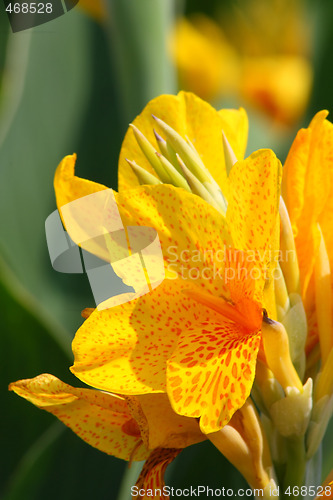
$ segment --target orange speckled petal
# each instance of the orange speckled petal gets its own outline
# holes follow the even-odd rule
[[[149,440],[148,449],[161,448],[183,448],[202,441],[207,437],[200,431],[199,424],[196,419],[182,416],[174,412],[172,408],[167,394],[147,394],[134,397],[139,403],[148,423]]]
[[[255,285],[262,291],[264,286],[273,286],[273,273],[276,266],[276,260],[278,256],[279,244],[279,208],[281,169],[280,162],[271,150],[261,150],[254,153],[248,158],[235,164],[230,173],[230,193],[227,218],[235,248],[250,251],[256,257],[258,264],[258,278]]]
[[[201,283],[216,293],[219,280],[214,278],[213,261],[220,265],[223,260],[223,247],[231,245],[231,240],[225,219],[222,215],[206,202],[197,196],[186,192],[184,190],[167,185],[160,185],[156,186],[143,186],[133,189],[126,193],[115,195],[123,223],[127,226],[139,225],[155,228],[159,236],[166,268],[166,276],[172,279],[179,277],[196,280],[197,284]]]
[[[199,197],[168,185],[159,186],[141,186],[121,194],[114,193],[122,222],[126,226],[144,226],[156,229],[160,238],[165,265],[166,276],[173,279],[184,273],[186,279],[196,277],[202,278],[203,271],[210,263],[211,258],[225,246],[230,246],[231,240],[224,217],[211,206]],[[55,177],[55,186],[58,208],[62,206],[84,196],[107,189],[106,187],[80,178],[74,175],[75,155],[64,158],[58,167]],[[108,261],[110,257],[103,237],[91,241],[94,246],[87,248],[86,242],[84,247]],[[91,221],[91,210],[86,217],[87,223],[92,233],[98,221],[95,216]],[[119,249],[114,238],[113,247],[117,254],[124,248],[119,239]],[[207,286],[213,283],[213,279],[204,279]],[[70,235],[75,239],[69,230]]]
[[[126,402],[121,398],[114,395],[102,393],[96,390],[76,388],[69,386],[50,374],[44,374],[32,379],[21,380],[10,384],[9,389],[26,399],[38,407],[51,413],[73,430],[82,439],[92,446],[104,452],[126,460],[130,459],[132,452],[141,440],[140,432],[130,435],[123,430],[123,426],[127,424],[132,418],[128,410]],[[135,453],[135,460],[143,460],[149,455],[146,449],[142,444]]]
[[[236,410],[242,406],[250,393],[254,379],[257,354],[260,342],[260,333],[247,334],[235,323],[223,321],[223,317],[217,314],[208,322],[197,325],[181,335],[177,347],[168,363],[167,379],[168,383],[167,389],[173,408],[177,413],[191,417],[201,417],[200,424],[202,432],[209,433],[217,431],[228,422]]]
[[[247,118],[244,109],[236,110],[232,113],[220,113],[207,103],[191,93],[181,91],[177,96],[169,95],[162,95],[150,101],[139,116],[132,122],[159,151],[153,131],[157,124],[152,117],[152,114],[163,120],[184,138],[187,136],[195,146],[204,163],[224,192],[227,188],[226,175],[222,142],[222,128],[227,133],[229,141],[237,157],[242,157],[247,142],[246,127]],[[143,168],[154,174],[152,168],[142,152],[136,141],[133,131],[130,127],[122,145],[119,161],[119,192],[127,193],[128,189],[139,184],[136,176],[125,159],[135,160]]]
[[[145,463],[135,486],[135,491],[131,498],[138,500],[149,500],[153,498],[156,500],[169,500],[169,495],[164,494],[163,488],[165,485],[164,478],[164,474],[167,467],[182,450],[177,449],[168,449],[158,448],[154,449]],[[155,490],[161,490],[161,495],[157,493],[155,496]]]
[[[132,395],[166,391],[166,363],[175,348],[181,331],[191,325],[197,316],[206,322],[209,317],[210,309],[204,308],[198,312],[197,304],[182,293],[181,289],[190,284],[184,280],[165,280],[160,286],[142,297],[115,307],[101,311],[95,310],[84,323],[77,332],[73,344],[73,349],[75,360],[72,370],[77,377],[89,385],[110,392],[128,395]]]
[[[323,230],[324,237],[330,239],[328,246],[332,248],[333,240],[330,236],[331,232],[332,215],[333,163],[332,153],[333,147],[333,125],[326,118],[328,111],[319,111],[312,120],[308,129],[303,129],[299,131],[292,145],[285,164],[283,174],[283,192],[294,233],[300,269],[302,290],[303,296],[306,294],[315,261],[315,256],[319,246],[320,237],[315,223],[319,222],[325,226]]]

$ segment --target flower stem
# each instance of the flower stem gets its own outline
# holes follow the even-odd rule
[[[304,483],[306,465],[304,436],[286,438],[286,442],[287,460],[283,486],[283,492],[285,492],[289,486],[292,492],[294,486],[301,487]],[[289,494],[285,498],[292,498]],[[284,494],[280,497],[284,499]]]

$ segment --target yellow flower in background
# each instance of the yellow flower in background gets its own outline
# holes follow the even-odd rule
[[[171,51],[178,71],[179,85],[182,89],[189,90],[206,100],[213,100],[217,95],[233,92],[235,82],[239,81],[239,59],[235,50],[227,40],[219,26],[214,21],[203,15],[199,15],[189,19],[181,18],[176,22],[170,42]]]
[[[309,57],[309,24],[305,17],[305,9],[302,0],[289,2],[285,0],[251,0],[229,12],[225,10],[217,15],[215,21],[201,14],[178,20],[171,37],[171,51],[178,71],[180,84],[184,89],[193,91],[203,98],[214,100],[225,98],[243,102],[250,106],[263,112],[277,123],[291,125],[301,117],[307,105],[312,85],[313,73]]]
[[[77,5],[84,11],[89,15],[98,21],[102,21],[105,18],[106,12],[105,6],[102,0],[79,0],[78,4]]]

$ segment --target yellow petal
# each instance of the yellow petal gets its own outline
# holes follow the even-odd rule
[[[224,259],[224,246],[231,246],[231,240],[224,217],[216,210],[203,200],[196,196],[168,185],[161,185],[157,186],[142,186],[131,190],[130,195],[126,192],[116,195],[116,199],[123,223],[127,226],[133,226],[138,225],[151,227],[157,230],[160,239],[165,265],[166,277],[173,279],[180,277],[187,279],[193,279],[216,292],[219,286],[220,278],[214,278],[214,261],[217,269],[222,266]]]
[[[195,313],[195,307],[188,306],[189,300],[181,291],[180,280],[165,280],[161,285],[150,293],[139,298],[112,308],[99,311],[95,310],[77,332],[73,344],[73,349],[75,360],[72,370],[77,377],[91,386],[110,392],[114,392],[128,395],[143,394],[153,392],[165,392],[166,386],[166,363],[175,347],[180,331],[191,319]]]
[[[314,265],[315,259],[320,243],[320,235],[317,229],[317,222],[324,225],[322,229],[328,249],[332,248],[333,240],[330,236],[331,232],[330,225],[332,218],[332,204],[331,200],[333,161],[332,155],[333,143],[333,125],[326,119],[327,111],[321,111],[315,115],[308,129],[303,129],[299,131],[290,150],[284,167],[283,178],[283,194],[288,210],[295,237],[296,246],[301,277],[302,295],[305,297]]]
[[[248,127],[249,129],[248,118],[246,112],[244,108],[239,108],[238,110],[232,109],[223,109],[219,111],[219,113],[223,121],[223,131],[230,145],[232,144],[232,149],[235,154],[236,158],[239,160],[243,159],[245,155],[248,137]]]
[[[175,348],[182,329],[207,321],[215,315],[217,321],[222,317],[207,307],[198,308],[197,303],[182,293],[182,289],[190,286],[189,280],[166,280],[150,293],[131,301],[109,309],[95,310],[78,330],[73,343],[73,349],[75,360],[72,370],[75,375],[87,384],[105,391],[129,395],[166,392],[166,364]]]
[[[179,415],[173,411],[167,394],[146,394],[133,398],[139,403],[136,406],[137,412],[133,414],[134,418],[139,422],[139,414],[142,411],[148,424],[148,441],[146,445],[149,449],[160,448],[184,448],[188,446],[205,440],[206,436],[200,431],[199,424],[196,419],[186,417]],[[127,400],[132,397],[128,396]]]
[[[177,96],[167,95],[160,96],[150,101],[139,116],[134,120],[134,124],[158,151],[158,146],[153,130],[156,126],[156,121],[151,117],[154,115],[163,120],[184,138],[188,137],[195,147],[205,165],[224,192],[227,188],[222,139],[222,130],[224,130],[231,145],[237,157],[241,158],[245,150],[247,138],[245,134],[247,118],[243,109],[229,113],[220,113],[192,93],[180,92]],[[126,158],[134,160],[144,169],[153,174],[152,168],[138,145],[131,127],[129,127],[122,145],[119,161],[119,191],[127,194],[128,188],[138,185],[138,179],[126,161]],[[242,122],[240,137],[238,137],[238,130],[239,122]]]
[[[122,194],[114,193],[119,214],[108,204],[108,213],[103,209],[108,192],[105,186],[74,176],[75,155],[65,158],[58,166],[55,177],[55,186],[58,208],[83,197],[97,193],[101,192],[102,201],[98,204],[93,201],[92,206],[83,199],[82,203],[79,207],[79,213],[80,217],[72,216],[74,231],[69,227],[66,228],[74,241],[83,240],[82,233],[96,234],[99,224],[101,237],[92,239],[84,242],[84,248],[107,261],[111,260],[109,251],[103,233],[105,227],[110,219],[120,218],[125,227],[130,226],[144,226],[156,229],[160,238],[165,265],[166,275],[174,279],[184,272],[187,279],[192,272],[191,279],[197,274],[202,278],[203,273],[212,260],[223,261],[222,248],[231,244],[231,240],[226,225],[224,217],[216,210],[203,200],[196,196],[168,185],[150,186],[140,186]],[[112,251],[115,260],[128,257],[128,249],[122,241],[118,230],[112,241]],[[76,219],[82,217],[82,223],[75,225]],[[208,287],[213,279],[204,279]]]
[[[158,448],[153,450],[149,457],[146,461],[136,484],[133,490],[132,499],[149,500],[153,498],[156,500],[168,500],[169,496],[164,495],[163,488],[165,485],[164,478],[164,474],[167,467],[182,450],[177,449],[168,449]],[[155,496],[155,490],[157,491]]]
[[[69,386],[50,374],[44,374],[32,379],[21,380],[10,384],[9,389],[26,399],[38,407],[51,413],[73,430],[77,435],[89,444],[102,451],[122,459],[129,460],[135,448],[141,440],[139,429],[132,426],[132,432],[126,432],[132,419],[125,401],[121,398],[111,394],[106,394],[95,390],[76,388]],[[135,460],[144,460],[148,454],[142,444],[135,452]]]
[[[76,154],[66,156],[62,161],[61,161],[56,170],[54,181],[54,187],[56,196],[57,206],[60,207],[75,200],[84,196],[107,189],[106,186],[75,176],[75,172]]]
[[[191,417],[200,417],[200,427],[204,433],[215,432],[228,422],[236,410],[242,406],[249,395],[252,387],[255,373],[256,358],[260,342],[260,333],[250,334],[236,324],[225,321],[221,317],[211,315],[210,321],[202,322],[191,327],[189,331],[181,333],[177,346],[168,364],[168,393],[173,407],[177,413]]]
[[[274,271],[279,247],[279,209],[281,164],[272,151],[268,150],[261,150],[254,153],[248,158],[235,164],[230,173],[230,192],[227,219],[233,242],[235,248],[249,251],[253,256],[258,267],[256,285],[260,291],[266,281],[265,287],[273,286]]]

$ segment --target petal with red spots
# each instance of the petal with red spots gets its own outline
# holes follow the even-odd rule
[[[44,374],[32,379],[21,380],[10,384],[9,389],[26,399],[38,407],[47,411],[54,415],[77,434],[82,439],[92,446],[104,452],[129,461],[134,449],[134,460],[143,460],[148,456],[148,452],[141,442],[140,431],[133,420],[126,403],[123,399],[117,396],[89,389],[71,387],[50,374]]]
[[[177,413],[190,417],[200,417],[200,427],[205,434],[217,431],[228,422],[236,410],[242,406],[249,395],[252,387],[255,371],[256,359],[260,342],[260,333],[256,332],[251,334],[235,323],[225,321],[223,317],[218,321],[217,315],[206,323],[198,324],[190,331],[184,332],[180,337],[177,348],[168,362],[167,382],[168,393],[173,407]]]
[[[146,461],[136,484],[136,492],[139,494],[133,494],[132,499],[148,500],[152,498],[156,500],[169,500],[169,495],[166,495],[163,489],[165,485],[164,478],[164,474],[167,467],[182,450],[178,449],[168,449],[158,448],[153,450],[149,457]]]
[[[183,448],[202,441],[207,438],[200,430],[198,420],[182,416],[176,413],[172,408],[167,394],[146,394],[141,396],[126,397],[126,401],[133,399],[139,403],[134,407],[136,412],[132,414],[139,423],[142,418],[141,413],[143,413],[145,422],[148,422],[148,433],[146,445],[148,449],[161,448]],[[131,406],[128,401],[129,407]]]
[[[176,347],[180,334],[193,326],[198,320],[208,322],[213,312],[207,308],[198,308],[196,303],[180,291],[189,285],[188,280],[165,280],[160,286],[142,297],[115,307],[101,311],[95,310],[78,330],[73,343],[73,349],[75,360],[72,371],[78,378],[89,385],[105,391],[127,395],[166,392],[166,363]]]

